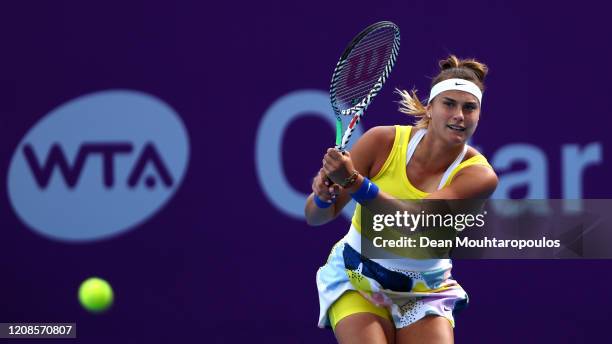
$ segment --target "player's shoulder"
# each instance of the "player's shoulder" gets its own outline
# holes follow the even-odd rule
[[[357,164],[361,163],[362,169],[360,170],[363,174],[371,177],[376,175],[382,166],[392,150],[395,142],[396,130],[395,126],[378,126],[369,129],[364,133],[352,148],[351,151],[357,170]]]
[[[468,148],[463,161],[467,161],[468,160],[477,157],[478,162],[486,161],[488,164],[488,160],[484,153],[481,152],[476,148],[472,146],[465,144]]]
[[[464,166],[457,174],[457,176],[462,175],[470,175],[488,184],[497,184],[498,180],[497,175],[490,165],[480,162],[472,164],[468,164],[468,166]],[[482,153],[475,148],[468,145],[468,150],[464,158],[464,162],[475,157],[479,156],[487,160]]]
[[[376,126],[366,131],[359,139],[353,147],[353,150],[362,151],[372,156],[376,156],[381,153],[390,151],[393,146],[395,140],[396,130],[394,126]]]
[[[367,139],[368,141],[372,141],[372,143],[383,143],[391,141],[391,143],[394,141],[396,133],[396,126],[377,126],[372,128],[371,128],[364,133],[363,137]]]
[[[475,148],[471,146],[467,145],[468,149],[465,156],[464,161],[472,158],[476,156],[480,156],[481,154],[484,158],[484,155],[479,151]]]

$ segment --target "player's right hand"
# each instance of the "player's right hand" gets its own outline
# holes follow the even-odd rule
[[[338,195],[340,191],[340,186],[336,184],[333,184],[325,174],[322,167],[315,177],[312,184],[312,189],[314,193],[322,200],[328,202],[335,200]]]

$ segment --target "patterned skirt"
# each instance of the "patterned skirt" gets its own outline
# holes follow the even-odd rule
[[[428,315],[436,315],[444,317],[449,320],[451,326],[455,326],[455,314],[467,306],[468,296],[461,286],[450,275],[451,268],[440,269],[429,271],[413,271],[400,269],[396,266],[386,267],[379,263],[363,256],[346,242],[344,237],[333,247],[329,257],[327,263],[318,270],[316,278],[320,305],[319,328],[331,327],[328,315],[328,310],[333,303],[341,297],[344,292],[351,290],[357,291],[374,305],[386,308],[389,312],[397,329],[405,327]]]

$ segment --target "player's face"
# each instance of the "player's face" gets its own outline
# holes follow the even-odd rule
[[[428,106],[428,111],[431,116],[430,127],[441,137],[445,138],[453,143],[464,143],[473,135],[478,123],[480,112],[480,104],[475,96],[467,92],[456,90],[450,90],[441,93],[435,97],[433,103]]]

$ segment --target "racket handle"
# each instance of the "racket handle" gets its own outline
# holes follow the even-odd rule
[[[342,122],[341,118],[337,117],[336,120],[336,137],[335,144],[336,142],[336,147],[338,147],[341,145],[342,141]]]

